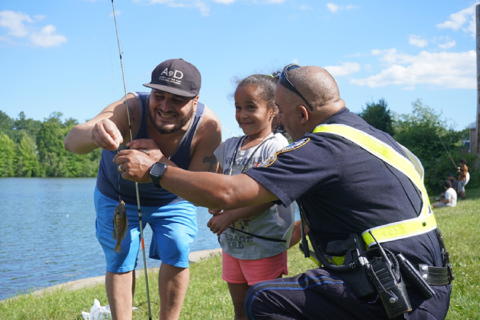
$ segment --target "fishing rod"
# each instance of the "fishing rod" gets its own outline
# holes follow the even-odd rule
[[[151,306],[149,294],[148,276],[146,260],[144,239],[142,221],[142,216],[140,202],[138,183],[136,181],[135,184],[136,196],[137,202],[138,212],[140,231],[141,242],[143,257],[144,266],[144,270],[146,285],[146,292],[148,308],[148,312],[149,320],[152,320],[151,313]],[[117,40],[118,47],[121,67],[124,91],[125,97],[125,102],[127,110],[127,115],[129,128],[130,140],[131,142],[133,139],[129,108],[127,96],[127,92],[123,62],[122,51],[121,49],[119,35],[116,18],[116,14],[113,0],[111,0],[114,20]]]
[[[437,135],[439,138],[442,144],[447,152],[454,167],[457,168],[457,166],[454,161],[446,146],[443,142],[443,141],[440,136],[440,134],[437,134]]]

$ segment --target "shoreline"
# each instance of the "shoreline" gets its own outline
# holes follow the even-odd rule
[[[33,291],[32,294],[37,296],[47,292],[53,291],[59,289],[77,290],[86,287],[105,283],[105,275],[95,277],[76,280],[67,282],[37,290]],[[189,257],[189,263],[195,263],[209,258],[221,254],[221,248],[216,248],[218,249],[202,250],[203,251],[190,252]],[[143,275],[143,269],[141,270],[136,270],[137,277]],[[15,298],[22,295],[18,295],[13,297],[2,300],[0,302]],[[160,267],[155,267],[154,268],[150,268],[147,270],[158,270]]]

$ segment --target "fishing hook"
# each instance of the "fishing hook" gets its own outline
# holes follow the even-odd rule
[[[136,181],[135,183],[136,197],[137,201],[140,232],[142,251],[143,254],[144,270],[146,285],[146,291],[148,308],[148,312],[149,320],[152,320],[151,313],[151,307],[149,293],[148,277],[146,260],[144,239],[142,221],[142,216],[140,202],[138,183]],[[119,34],[117,25],[115,9],[113,0],[111,0],[114,20],[118,46],[122,75],[124,90],[125,98],[125,102],[127,110],[127,115],[129,128],[130,140],[131,142],[133,138],[132,132],[130,116],[129,112],[129,108],[127,96],[127,92],[123,62],[122,52],[120,44]]]

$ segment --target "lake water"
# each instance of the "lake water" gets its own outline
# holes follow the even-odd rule
[[[0,178],[0,301],[10,296],[75,280],[104,275],[106,266],[102,249],[98,243],[95,234],[95,213],[93,201],[93,193],[95,185],[95,178]],[[197,207],[197,217],[199,232],[191,247],[191,251],[219,248],[217,237],[205,226],[211,216],[205,208]],[[148,268],[160,266],[160,261],[148,258],[148,247],[151,237],[151,229],[147,226],[144,230]],[[138,256],[137,269],[143,270],[143,260],[141,250]]]

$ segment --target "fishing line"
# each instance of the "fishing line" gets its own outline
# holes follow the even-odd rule
[[[222,126],[223,128],[224,129],[230,133],[233,137],[237,137],[235,134],[224,126]]]
[[[454,167],[457,168],[457,166],[454,161],[446,146],[443,142],[443,141],[440,136],[440,134],[437,134],[437,135],[439,138],[442,144],[447,152]]]
[[[140,204],[139,191],[138,184],[139,183],[135,182],[136,197],[137,201],[139,221],[141,241],[142,251],[143,254],[144,270],[146,285],[146,290],[148,309],[149,320],[152,320],[151,313],[151,307],[149,293],[148,277],[146,260],[144,239],[142,221],[142,216]],[[127,91],[124,71],[122,53],[119,36],[114,5],[114,1],[111,0],[114,20],[118,46],[122,75],[124,90],[125,98],[125,102],[127,110],[127,115],[129,127],[130,140],[131,142],[133,138],[131,126],[130,113],[127,96]]]

